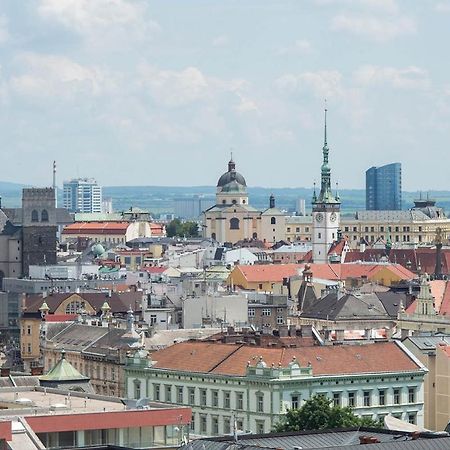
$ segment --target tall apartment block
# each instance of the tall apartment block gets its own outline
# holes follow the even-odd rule
[[[366,171],[366,210],[402,210],[402,194],[401,171],[401,163],[392,163],[379,167],[372,167]]]
[[[94,179],[84,178],[77,178],[63,183],[63,206],[71,212],[76,213],[102,213],[102,189]]]

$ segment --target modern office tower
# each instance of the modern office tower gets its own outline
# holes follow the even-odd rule
[[[402,195],[401,172],[401,163],[393,163],[379,167],[372,167],[366,171],[366,210],[402,210]]]
[[[74,179],[63,183],[63,206],[71,212],[82,213],[102,213],[102,189],[94,179],[82,178]]]
[[[206,197],[199,195],[195,195],[191,197],[183,197],[174,199],[174,211],[175,217],[185,219],[197,219],[201,213],[209,208],[215,204],[215,199],[212,197]]]
[[[305,216],[306,214],[306,202],[304,198],[298,198],[296,201],[296,215],[299,216]]]

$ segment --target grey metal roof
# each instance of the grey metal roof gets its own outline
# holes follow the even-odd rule
[[[418,349],[423,350],[435,350],[437,345],[442,343],[446,344],[450,344],[450,335],[435,335],[431,336],[416,336],[408,337],[404,340],[408,340],[414,344]]]
[[[355,215],[357,220],[366,221],[371,222],[369,221],[402,222],[408,222],[412,220],[420,220],[418,221],[431,220],[423,211],[413,209],[408,211],[387,210],[375,211],[357,211]]]
[[[305,432],[252,436],[253,435],[239,436],[237,443],[230,437],[212,438],[195,440],[182,447],[182,450],[236,450],[275,449],[292,450],[297,447],[304,449],[318,449],[335,448],[349,450],[361,449],[359,437],[368,436],[378,439],[381,443],[370,444],[370,450],[442,450],[450,448],[450,437],[438,437],[434,438],[422,436],[416,440],[412,440],[408,434],[384,430],[379,431],[362,429],[350,429],[348,430]]]

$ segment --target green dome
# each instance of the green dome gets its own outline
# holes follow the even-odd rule
[[[95,257],[98,257],[105,253],[105,249],[104,248],[101,244],[97,243],[98,244],[93,245],[91,249],[91,250]]]

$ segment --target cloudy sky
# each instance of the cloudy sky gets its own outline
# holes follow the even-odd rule
[[[329,112],[329,140],[333,177],[344,188],[364,188],[364,172],[369,166],[399,161],[403,164],[403,185],[406,190],[449,189],[450,103],[450,0],[19,0],[0,0],[0,142],[2,158],[1,180],[43,185],[51,183],[51,163],[57,159],[59,180],[80,176],[95,176],[102,185],[213,185],[225,169],[232,147],[238,168],[252,186],[294,187],[309,186],[319,178],[325,97]]]

